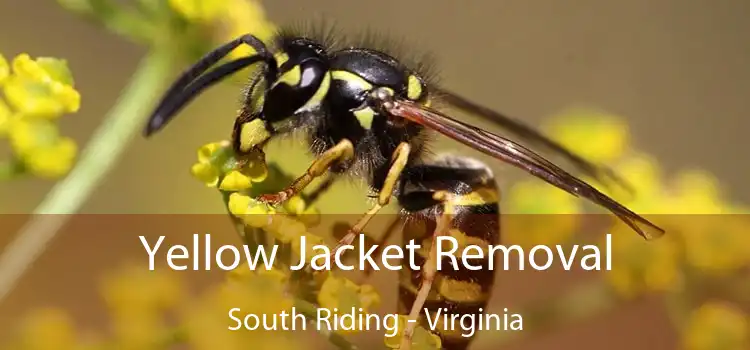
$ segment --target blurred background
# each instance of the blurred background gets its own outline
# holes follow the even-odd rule
[[[724,201],[750,204],[750,186],[746,184],[750,167],[746,159],[750,81],[749,2],[741,0],[709,1],[694,0],[570,1],[545,0],[532,2],[516,0],[462,2],[427,0],[395,1],[263,1],[268,21],[279,25],[319,17],[331,18],[345,34],[371,29],[417,44],[414,50],[435,55],[442,85],[487,106],[537,125],[574,108],[591,108],[624,121],[629,129],[629,144],[654,158],[667,179],[685,169],[700,169],[718,179]],[[217,193],[198,184],[188,171],[199,145],[228,138],[237,107],[242,81],[217,86],[188,107],[170,127],[150,141],[137,136],[80,210],[81,214],[220,214],[226,212]],[[0,2],[0,51],[9,61],[19,53],[66,58],[81,97],[81,111],[60,119],[60,132],[73,138],[82,150],[135,71],[147,48],[81,18],[52,1],[29,0]],[[51,304],[71,310],[80,321],[91,324],[101,310],[86,303],[94,293],[70,287],[69,278],[91,284],[110,264],[109,254],[91,253],[92,242],[132,248],[134,236],[116,235],[107,238],[70,234],[58,237],[48,252],[61,260],[45,259],[33,268],[7,300],[0,301],[0,342],[22,314],[34,307]],[[551,331],[503,346],[508,349],[578,348],[583,349],[613,348],[671,349],[681,346],[658,299],[642,298],[583,321],[565,323]],[[30,214],[56,182],[23,178],[0,184],[0,214]],[[504,275],[502,286],[519,296],[564,285],[567,277],[548,272],[543,282],[523,272]],[[368,208],[364,197],[354,204],[355,187],[340,183],[319,207],[322,213],[356,214]],[[305,170],[311,160],[299,147],[292,153],[279,143],[266,153],[292,174]],[[499,164],[494,167],[504,188],[525,175]],[[450,142],[440,141],[435,148],[477,154]],[[596,138],[580,137],[578,148],[597,147]],[[10,243],[15,232],[4,226],[0,244]],[[176,59],[172,77],[187,63]],[[335,198],[352,200],[342,209]],[[483,341],[484,348],[494,348],[491,340]],[[283,159],[273,155],[284,149]]]

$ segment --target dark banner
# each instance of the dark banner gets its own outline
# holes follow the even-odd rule
[[[663,238],[647,240],[609,215],[501,215],[499,222],[496,215],[455,213],[452,217],[403,217],[386,214],[374,216],[361,235],[348,229],[361,218],[357,215],[324,215],[296,216],[253,214],[235,222],[225,215],[78,215],[70,217],[55,240],[21,278],[0,305],[0,339],[5,344],[119,344],[117,348],[145,349],[156,344],[186,344],[195,349],[269,348],[284,346],[291,349],[364,348],[378,349],[398,346],[409,325],[414,324],[414,344],[452,349],[470,344],[472,349],[534,349],[553,348],[600,349],[663,349],[685,344],[705,342],[720,334],[727,339],[747,337],[747,307],[750,303],[750,234],[749,217],[738,215],[658,215],[647,218],[667,229]],[[9,248],[14,234],[32,217],[21,215],[0,216],[2,247]],[[410,323],[408,315],[415,308],[422,318]],[[9,277],[8,264],[0,269],[0,279]]]

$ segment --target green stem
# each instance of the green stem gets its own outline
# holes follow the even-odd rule
[[[35,210],[34,215],[18,234],[16,239],[7,246],[0,258],[0,301],[13,289],[18,280],[43,251],[70,217],[79,210],[99,184],[112,169],[130,141],[141,129],[149,112],[170,74],[171,56],[165,52],[150,52],[142,61],[129,84],[113,108],[108,114],[83,151],[77,164],[67,177],[58,183]]]

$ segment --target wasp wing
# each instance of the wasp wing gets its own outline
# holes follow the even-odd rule
[[[446,103],[451,106],[496,124],[513,133],[521,139],[541,145],[551,151],[559,154],[566,158],[587,175],[605,184],[605,178],[609,178],[632,194],[635,192],[630,185],[623,179],[610,169],[596,165],[586,160],[560,144],[539,132],[533,128],[519,121],[473,102],[455,93],[438,87],[439,88],[433,88],[440,97],[440,101]]]
[[[646,239],[658,238],[664,234],[664,230],[645,219],[583,181],[572,175],[536,153],[517,143],[510,140],[454,119],[438,111],[407,100],[393,100],[388,103],[384,103],[383,108],[391,114],[424,126],[491,156],[511,164],[547,182],[576,196],[583,197],[609,210]],[[638,223],[645,225],[652,230],[646,230],[642,229]]]

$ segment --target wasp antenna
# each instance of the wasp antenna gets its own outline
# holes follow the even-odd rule
[[[201,76],[182,90],[174,94],[168,99],[164,100],[152,115],[144,131],[145,136],[149,136],[160,129],[162,127],[185,106],[209,87],[222,80],[226,77],[252,64],[262,60],[262,57],[256,55],[237,59],[217,67],[208,73]]]
[[[266,62],[268,75],[275,76],[278,68],[276,61],[263,42],[255,36],[247,34],[228,42],[206,54],[193,65],[183,72],[178,79],[173,82],[150,117],[144,131],[144,136],[148,137],[161,129],[174,117],[177,112],[201,92],[227,76],[255,62],[262,61]],[[255,50],[256,54],[235,60],[222,65],[213,70],[204,76],[200,76],[213,65],[225,57],[233,50],[243,44],[247,45]]]

